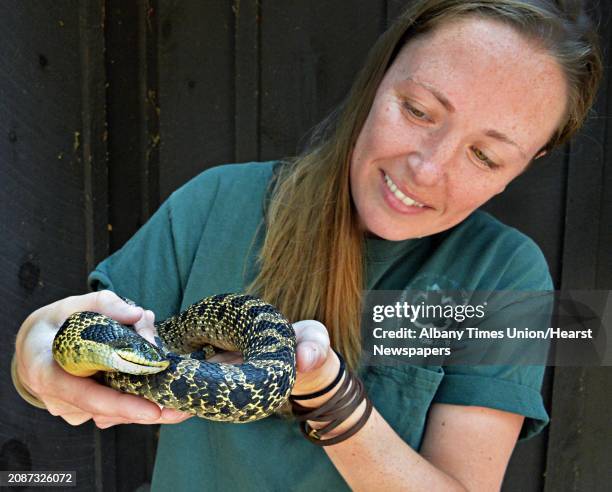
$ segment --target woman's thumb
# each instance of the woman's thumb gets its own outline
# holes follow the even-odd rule
[[[312,341],[305,341],[297,345],[297,370],[300,372],[307,372],[312,371],[320,367],[325,362],[327,354],[323,347]]]

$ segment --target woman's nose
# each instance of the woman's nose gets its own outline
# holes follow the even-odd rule
[[[415,184],[420,186],[429,187],[437,185],[444,180],[447,166],[446,162],[434,153],[426,155],[421,152],[416,151],[410,153],[407,160],[410,171],[412,175],[412,179]]]
[[[448,128],[444,128],[432,133],[420,141],[413,151],[409,152],[407,160],[414,183],[423,186],[435,186],[446,180],[451,166],[452,161],[456,158],[458,150],[460,146],[460,137],[453,132]]]

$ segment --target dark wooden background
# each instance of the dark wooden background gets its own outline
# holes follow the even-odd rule
[[[129,491],[147,487],[155,451],[156,429],[131,425],[99,432],[91,423],[74,428],[20,400],[10,384],[9,367],[15,334],[24,318],[36,308],[62,297],[85,292],[86,273],[100,260],[122,245],[174,189],[207,167],[221,163],[276,158],[294,153],[303,135],[341,100],[370,46],[404,3],[396,0],[344,0],[308,2],[293,0],[176,1],[162,0],[61,0],[57,1],[3,0],[0,4],[0,303],[2,358],[0,384],[0,469],[77,470],[79,490]],[[612,189],[610,79],[606,76],[593,116],[584,132],[573,142],[521,177],[485,209],[534,238],[546,254],[557,288],[604,289],[612,288],[612,197],[604,191]],[[612,371],[608,368],[549,368],[543,391],[553,421],[539,437],[516,447],[504,486],[505,491],[608,491],[612,482],[612,442],[609,409],[612,403]],[[600,1],[599,15],[606,58],[612,45],[610,23],[611,5]]]

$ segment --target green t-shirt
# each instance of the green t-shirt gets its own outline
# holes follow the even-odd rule
[[[222,166],[207,170],[174,192],[144,226],[117,252],[99,264],[89,279],[92,289],[110,289],[155,312],[158,320],[167,318],[206,296],[226,292],[241,292],[254,277],[256,252],[261,244],[263,205],[274,162]],[[304,439],[295,423],[273,416],[264,420],[242,425],[192,418],[180,424],[161,427],[152,486],[153,490],[346,490],[347,486],[323,450]],[[374,239],[366,239],[367,267],[367,289],[401,290],[413,285],[420,287],[437,285],[447,289],[541,291],[553,289],[545,258],[533,241],[515,229],[506,226],[484,212],[476,211],[454,228],[433,236],[396,242]],[[429,408],[434,402],[491,407],[526,416],[520,438],[532,437],[549,422],[540,392],[544,368],[540,366],[476,366],[420,367],[398,366],[364,366],[360,373],[375,407],[401,437],[416,450],[420,448]],[[518,303],[510,307],[512,318],[518,325],[531,314]]]

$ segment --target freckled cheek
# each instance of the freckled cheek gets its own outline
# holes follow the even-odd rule
[[[371,173],[377,164],[405,159],[409,153],[424,146],[426,142],[422,141],[423,136],[411,126],[407,124],[406,120],[401,110],[395,102],[375,105],[368,116],[356,143],[352,159],[359,169],[359,173]]]
[[[476,180],[464,179],[454,179],[448,188],[449,192],[447,196],[447,210],[451,216],[466,216],[486,202],[495,195],[498,187],[491,184],[479,186],[475,184]]]

